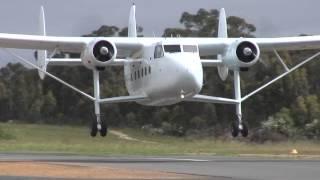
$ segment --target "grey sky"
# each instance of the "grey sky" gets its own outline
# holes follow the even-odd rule
[[[267,0],[263,1],[259,0],[135,0],[137,7],[137,20],[138,24],[144,27],[144,34],[151,37],[154,33],[160,36],[166,27],[175,27],[179,26],[179,19],[182,12],[186,11],[194,13],[200,8],[213,9],[225,8],[228,16],[233,15],[243,17],[249,22],[254,24],[257,28],[256,36],[261,37],[292,36],[303,33],[312,34],[320,34],[320,14],[318,10],[320,6],[320,0],[314,0],[297,1],[291,0]],[[128,15],[132,0],[32,0],[28,1],[14,0],[1,0],[0,13],[0,32],[35,34],[38,30],[39,9],[41,5],[45,6],[47,21],[47,30],[49,35],[66,36],[77,36],[88,33],[96,29],[102,24],[115,25],[121,27],[127,27]],[[7,57],[0,58],[1,64],[5,63]]]

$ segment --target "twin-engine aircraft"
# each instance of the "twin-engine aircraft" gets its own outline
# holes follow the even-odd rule
[[[104,103],[136,102],[142,105],[151,106],[163,106],[175,104],[184,101],[211,103],[230,104],[235,106],[237,118],[232,124],[231,136],[236,137],[240,134],[245,137],[248,135],[248,127],[242,118],[241,104],[247,99],[278,80],[320,55],[317,53],[289,70],[277,51],[282,50],[297,50],[320,49],[320,36],[287,37],[281,38],[228,38],[226,17],[224,8],[220,10],[218,37],[198,38],[169,38],[137,37],[135,13],[135,5],[131,6],[128,29],[128,37],[58,37],[46,35],[44,8],[42,6],[40,16],[40,35],[10,34],[0,34],[0,48],[32,49],[37,50],[37,65],[7,50],[20,61],[37,69],[42,80],[47,75],[92,100],[94,104],[96,119],[92,122],[91,136],[95,137],[98,132],[104,137],[107,133],[107,122],[101,119],[100,105]],[[239,72],[253,68],[259,59],[261,51],[268,52],[274,52],[286,72],[246,96],[241,96],[240,76]],[[58,65],[77,66],[82,65],[93,71],[93,79],[94,91],[93,96],[89,95],[46,71],[48,65]],[[227,78],[229,70],[234,72],[234,98],[217,97],[199,94],[203,86],[203,67],[209,67],[218,68],[218,74],[223,81]],[[124,69],[125,83],[129,96],[100,98],[99,73],[104,71],[107,66],[122,66]],[[58,51],[80,53],[81,59],[64,58],[60,59],[52,58]],[[217,59],[200,59],[204,57],[217,55]]]

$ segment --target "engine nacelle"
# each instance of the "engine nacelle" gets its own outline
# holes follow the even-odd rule
[[[97,39],[89,43],[89,44],[85,50],[81,53],[81,59],[83,63],[87,68],[91,69],[102,70],[111,62],[116,58],[117,54],[117,49],[114,43],[112,42],[107,41],[105,40]]]
[[[259,59],[260,55],[260,50],[257,44],[254,42],[249,41],[244,39],[236,40],[233,44],[228,47],[226,51],[222,57],[223,63],[226,66],[230,69],[237,70],[240,68],[246,68],[250,67],[256,63]]]

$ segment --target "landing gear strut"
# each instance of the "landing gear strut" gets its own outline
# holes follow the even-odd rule
[[[231,126],[231,134],[233,137],[237,137],[239,134],[240,132],[243,137],[247,137],[248,135],[248,128],[247,124],[242,121],[242,117],[241,100],[241,92],[240,79],[240,75],[238,70],[235,70],[234,73],[234,84],[235,94],[235,98],[238,102],[236,105],[236,109],[237,121],[234,121]]]
[[[95,70],[93,71],[94,83],[94,97],[95,99],[94,106],[96,118],[97,119],[92,122],[91,131],[90,135],[93,137],[94,137],[97,135],[98,131],[102,137],[105,137],[107,135],[108,127],[106,122],[101,118],[100,105],[100,92],[99,75],[99,71]]]

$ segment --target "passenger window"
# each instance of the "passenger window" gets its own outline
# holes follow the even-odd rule
[[[140,73],[139,69],[137,73],[138,75],[138,79],[140,79]]]
[[[136,81],[137,78],[136,71],[134,74],[134,78]]]
[[[154,58],[157,59],[155,58],[160,58],[164,56],[164,54],[163,50],[162,45],[156,45],[154,53]]]
[[[142,79],[144,75],[143,69],[144,70],[142,67],[141,71],[141,75]]]
[[[149,74],[151,74],[151,66],[149,66]]]
[[[145,67],[145,76],[147,76],[147,67]]]

